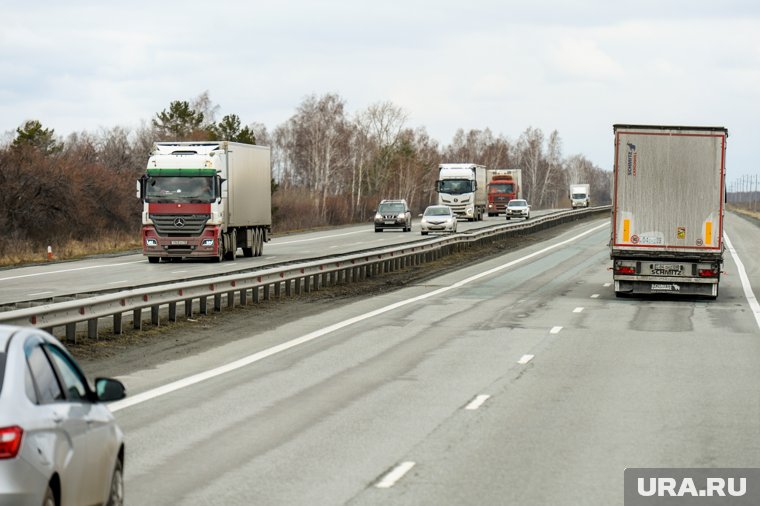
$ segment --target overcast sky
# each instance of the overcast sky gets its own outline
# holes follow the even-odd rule
[[[192,100],[206,90],[222,114],[238,113],[243,123],[262,122],[270,131],[288,119],[308,94],[338,93],[352,114],[374,103],[389,101],[407,111],[409,128],[424,127],[439,143],[448,145],[457,129],[489,129],[514,141],[528,127],[559,131],[565,156],[581,153],[603,169],[612,169],[612,123],[726,126],[730,130],[727,161],[729,180],[760,171],[760,1],[655,0],[616,2],[607,0],[393,1],[380,2],[283,0],[234,2],[230,1],[29,1],[2,0],[0,39],[0,132],[12,132],[27,119],[37,119],[60,135],[120,126],[137,128],[175,100]]]

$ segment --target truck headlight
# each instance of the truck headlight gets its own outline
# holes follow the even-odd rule
[[[155,239],[146,239],[146,245],[150,247],[158,246],[157,245],[157,240]]]
[[[214,245],[214,239],[204,239],[202,242],[202,246],[209,247],[210,247]]]

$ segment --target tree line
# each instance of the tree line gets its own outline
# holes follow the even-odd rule
[[[236,113],[217,119],[219,108],[205,92],[192,100],[176,100],[136,130],[118,126],[96,132],[73,133],[63,139],[34,119],[19,126],[0,148],[0,224],[5,232],[0,247],[0,257],[22,244],[32,248],[74,240],[84,242],[115,234],[139,236],[141,204],[135,197],[135,181],[143,173],[153,142],[164,140],[227,140],[270,146],[272,150],[273,180],[273,228],[276,232],[370,220],[379,201],[384,198],[405,198],[416,213],[436,200],[435,183],[439,163],[472,162],[495,168],[523,169],[523,194],[535,208],[567,207],[567,189],[570,183],[591,183],[593,200],[598,203],[609,202],[611,173],[595,166],[581,154],[563,157],[560,135],[556,130],[546,135],[539,129],[528,127],[515,141],[494,133],[489,129],[459,129],[447,146],[430,137],[424,127],[409,127],[407,112],[390,102],[380,102],[354,114],[347,113],[345,100],[335,93],[306,96],[288,120],[270,131],[261,123],[244,124]]]

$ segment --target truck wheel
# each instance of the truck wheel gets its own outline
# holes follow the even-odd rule
[[[380,228],[375,228],[375,231],[376,233],[381,232],[384,230]]]
[[[237,255],[237,251],[236,230],[231,230],[233,231],[225,236],[228,242],[228,248],[226,248],[225,254],[224,258],[228,260],[234,261]]]
[[[423,231],[422,230],[421,235],[424,235],[422,236],[428,235],[428,232],[427,231]]]
[[[507,215],[506,220],[510,220],[511,218],[512,217],[508,216]]]
[[[217,255],[214,259],[215,262],[222,262],[224,259],[225,254],[224,247],[224,243],[223,236],[220,236],[220,240],[218,241],[219,243],[217,249]]]
[[[149,263],[159,263],[160,258],[155,256],[149,256],[148,259]]]

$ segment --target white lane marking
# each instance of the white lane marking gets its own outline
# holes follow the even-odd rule
[[[556,327],[552,327],[550,331],[551,334],[557,334],[561,331],[563,327],[561,326],[554,326]]]
[[[185,270],[180,270],[178,271],[171,271],[172,274],[177,274],[186,273],[189,271]]]
[[[376,484],[376,488],[389,488],[395,485],[395,483],[399,480],[410,470],[415,466],[415,462],[408,461],[400,464],[393,469],[383,477],[381,481]]]
[[[276,245],[291,244],[307,242],[315,241],[332,238],[362,233],[366,233],[368,230],[361,230],[359,231],[350,232],[346,233],[338,234],[323,236],[312,238],[287,241],[280,242],[275,239],[271,240],[271,245]]]
[[[608,282],[606,283],[605,284],[604,282],[603,287],[610,287],[612,283]]]
[[[601,295],[599,294],[593,294],[592,293],[591,298],[597,298]]]
[[[127,280],[119,280],[121,281],[116,281],[107,283],[108,285],[119,284],[125,283],[129,281]]]
[[[45,291],[43,292],[31,293],[26,296],[36,296],[49,294],[54,293],[51,291]]]
[[[584,308],[582,307],[576,307],[573,311],[573,313],[579,313],[583,312]]]
[[[760,327],[760,305],[753,291],[748,277],[745,268],[727,235],[724,232],[724,238],[729,251],[730,252],[735,263],[736,263],[742,284],[744,293],[746,298],[755,318],[758,327]]]
[[[484,395],[479,395],[474,398],[465,408],[467,410],[476,410],[483,405],[486,400],[490,398],[490,395],[482,394]]]
[[[433,297],[461,287],[482,278],[490,278],[495,273],[518,264],[542,254],[565,245],[609,225],[603,224],[581,233],[570,239],[565,240],[491,269],[487,270],[452,284],[409,299],[403,300],[323,328],[302,336],[209,370],[192,375],[187,377],[109,404],[109,408],[114,412],[161,396],[241,368],[346,327],[419,301]]]
[[[523,365],[524,365],[530,362],[534,357],[534,355],[525,354],[527,355],[523,355],[517,363]]]
[[[36,273],[13,276],[2,278],[0,278],[0,281],[5,281],[17,279],[63,273],[92,269],[105,268],[142,263],[145,261],[142,260],[138,261],[121,263],[100,265],[67,269],[63,269],[54,271]]]
[[[278,257],[274,256],[267,256],[269,257],[264,257],[264,260],[272,260]]]

